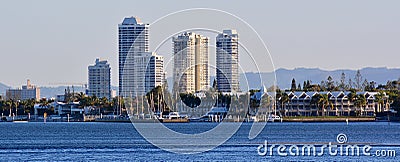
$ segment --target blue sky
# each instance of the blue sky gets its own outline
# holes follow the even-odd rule
[[[61,83],[87,83],[87,66],[94,63],[97,57],[109,60],[112,67],[112,84],[117,85],[118,54],[117,31],[117,25],[127,16],[139,16],[143,22],[150,23],[167,14],[184,9],[201,7],[220,9],[236,15],[250,24],[260,35],[270,50],[273,61],[276,68],[315,67],[331,70],[336,69],[358,69],[364,67],[385,67],[396,68],[400,67],[399,59],[400,48],[399,44],[400,32],[400,1],[392,0],[381,1],[361,0],[346,0],[324,1],[313,0],[293,1],[260,1],[254,2],[244,1],[236,2],[203,0],[205,1],[138,1],[126,0],[110,1],[88,0],[84,1],[72,0],[62,0],[58,1],[48,0],[25,1],[21,0],[2,0],[0,7],[0,77],[0,82],[16,87],[24,84],[27,78],[31,79],[33,83],[40,85],[55,85]],[[260,71],[268,71],[267,68]]]

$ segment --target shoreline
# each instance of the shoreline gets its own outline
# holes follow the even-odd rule
[[[285,118],[284,116],[283,121],[284,122],[378,122],[375,117],[309,117],[311,118],[307,117],[305,118],[303,117],[293,117]]]
[[[286,122],[309,123],[315,123],[322,122],[320,123],[329,122],[346,122],[344,123],[351,122],[399,122],[400,117],[391,117],[389,121],[387,118],[373,117],[355,117],[351,116],[347,117],[343,116],[339,117],[335,116],[318,116],[314,117],[306,116],[296,116],[294,117],[283,117],[282,120],[275,120],[274,123]],[[181,121],[163,121],[151,119],[134,119],[112,118],[92,118],[92,120],[71,119],[69,122],[77,122],[81,123],[86,122],[95,122],[118,123],[159,123],[157,122],[164,123],[197,123],[201,121],[193,121],[189,120]],[[44,122],[43,119],[33,120],[7,120],[9,121],[0,120],[0,124],[2,122],[27,123],[25,122]],[[224,119],[223,123],[224,122],[249,122],[251,123],[255,121],[240,120],[241,121],[230,119]],[[68,120],[52,120],[47,119],[46,122],[52,123],[59,122],[68,122]],[[254,122],[264,123],[267,121],[261,120],[259,120]]]
[[[290,117],[286,118],[284,117],[282,121],[282,122],[297,123],[322,123],[349,122],[388,122],[387,120],[378,120],[377,121],[375,117]],[[89,122],[98,123],[151,123],[158,123],[158,122],[162,123],[162,121],[150,120],[106,120],[102,120],[80,121],[69,121],[72,123],[84,123],[86,122],[91,123]],[[66,121],[46,121],[46,123],[69,123]],[[208,123],[206,122],[164,122],[167,123]],[[43,122],[44,121],[33,120],[31,121],[26,121],[22,123],[30,122],[35,123]],[[19,121],[2,121],[5,123],[19,123]],[[238,122],[238,121],[230,121],[223,121],[225,122],[233,122],[231,123]],[[256,123],[265,123],[265,121],[259,121]],[[253,122],[239,121],[241,122],[247,123],[251,123]],[[281,123],[281,121],[276,121],[273,123]],[[393,121],[389,121],[392,122],[398,122],[394,120]]]

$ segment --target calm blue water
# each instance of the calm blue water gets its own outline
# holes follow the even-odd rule
[[[197,161],[201,160],[246,161],[357,161],[400,161],[400,123],[394,123],[350,123],[348,126],[343,123],[276,123],[268,124],[261,134],[255,139],[251,140],[247,138],[251,124],[245,122],[239,131],[229,140],[225,144],[205,153],[190,155],[184,155],[167,152],[160,149],[150,144],[137,133],[132,124],[127,123],[13,123],[0,123],[0,161],[7,161],[119,161]],[[293,156],[283,157],[275,154],[272,156],[259,156],[256,148],[266,140],[270,143],[285,144],[311,144],[309,143],[322,144],[332,142],[336,142],[336,136],[340,133],[345,133],[348,138],[348,142],[369,144],[374,148],[371,150],[395,150],[398,157],[355,156],[351,157],[345,156],[333,156],[325,155],[321,157],[307,156]],[[166,125],[175,130],[186,133],[201,132],[214,127],[216,123],[179,123]]]

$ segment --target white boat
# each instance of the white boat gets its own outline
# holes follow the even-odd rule
[[[258,122],[258,118],[255,116],[251,116],[247,118],[244,120],[247,122]]]
[[[228,112],[227,108],[223,106],[218,106],[220,107],[212,107],[209,112],[206,113],[206,114],[199,118],[194,118],[190,119],[191,121],[208,122],[221,122],[226,116]]]
[[[28,121],[26,120],[15,120],[12,122],[17,123],[28,123]]]
[[[169,115],[166,116],[161,118],[161,117],[157,119],[161,122],[166,123],[185,123],[189,122],[189,120],[186,115],[180,115],[179,112],[170,112]]]
[[[181,118],[179,112],[170,112],[168,116],[168,119],[177,119]]]
[[[281,121],[282,119],[280,116],[271,114],[270,116],[269,114],[267,121],[270,122]]]

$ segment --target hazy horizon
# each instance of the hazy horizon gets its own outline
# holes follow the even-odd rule
[[[377,67],[365,67],[358,69],[340,69],[342,68],[334,69],[323,69],[315,67],[316,68],[310,67],[296,67],[292,68],[279,68],[274,71],[283,70],[294,71],[300,69],[313,70],[315,69],[326,72],[332,72],[331,75],[335,75],[332,73],[340,71],[351,71],[356,72],[356,70],[363,70],[371,68],[374,69],[379,69],[396,70],[400,70],[400,68]],[[66,86],[71,86],[80,87],[85,85],[73,84],[69,84],[45,85],[38,85],[31,81],[31,85],[32,84],[42,87],[46,87],[50,88]],[[21,86],[26,84],[26,79],[25,82],[21,83],[21,85],[14,86],[12,85],[8,85],[0,81],[0,84],[4,84],[7,86],[11,86],[11,88],[20,88]],[[246,72],[246,74],[256,74],[259,72],[255,72],[249,71],[250,72]],[[350,77],[355,77],[345,72],[346,76],[352,78]],[[118,84],[111,84],[112,87],[118,87]],[[210,75],[211,79],[217,76],[214,74]],[[332,78],[336,81],[339,81],[340,79],[338,76],[337,78]],[[167,80],[172,79],[172,75],[171,77],[167,77]],[[270,72],[260,72],[264,74],[267,73],[272,73]],[[311,80],[318,82],[322,80]],[[305,81],[303,80],[305,79],[301,80],[301,79],[297,81]],[[240,73],[241,76],[245,73]],[[290,79],[288,82],[287,80],[287,84],[289,84]],[[362,75],[366,75],[363,72]],[[393,80],[394,78],[390,79],[388,80]],[[210,85],[212,82],[210,79]],[[265,80],[269,82],[271,80]],[[400,75],[398,77],[400,80]],[[281,84],[283,83],[277,83],[279,84],[277,85]],[[268,86],[272,86],[270,85],[265,85]],[[282,87],[285,88],[289,88],[287,87]],[[364,79],[368,79],[370,78],[366,78]],[[370,81],[374,81],[376,80],[372,80]],[[309,74],[312,75],[314,74]],[[114,89],[117,90],[119,89]]]
[[[94,64],[96,58],[106,59],[110,62],[112,70],[112,85],[118,85],[118,24],[122,22],[124,17],[137,16],[145,23],[151,23],[163,16],[183,9],[204,7],[217,9],[229,12],[243,19],[254,28],[265,42],[270,52],[276,69],[284,68],[291,69],[302,67],[327,70],[346,69],[354,70],[369,67],[400,68],[398,38],[400,38],[400,12],[398,8],[400,1],[368,1],[363,0],[347,1],[343,0],[324,2],[315,0],[295,1],[268,1],[254,2],[250,5],[244,1],[231,3],[207,0],[199,2],[184,3],[176,1],[157,1],[157,6],[164,6],[154,9],[154,1],[96,1],[92,0],[84,1],[61,1],[42,0],[38,1],[5,1],[0,7],[0,17],[2,21],[0,28],[0,56],[2,61],[0,65],[1,73],[0,82],[13,87],[20,87],[29,78],[33,84],[41,86],[49,86],[61,83],[87,83],[87,66]],[[150,29],[150,34],[156,38],[150,41],[150,46],[155,46],[152,42],[158,41],[157,34]],[[249,73],[256,69],[248,69]],[[262,73],[269,70],[261,69]]]

